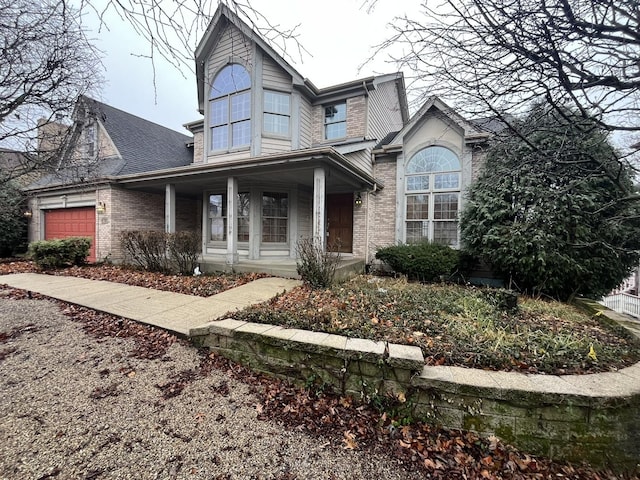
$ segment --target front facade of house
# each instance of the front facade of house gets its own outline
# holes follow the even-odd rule
[[[490,134],[456,114],[437,98],[432,98],[410,119],[402,74],[378,76],[321,89],[305,79],[227,8],[221,5],[196,52],[199,107],[204,118],[185,125],[193,137],[183,136],[95,101],[87,100],[92,111],[78,147],[102,164],[91,178],[43,182],[31,188],[30,240],[93,230],[95,250],[91,260],[122,259],[118,236],[123,230],[150,229],[172,231],[197,229],[202,232],[202,264],[236,268],[246,262],[295,262],[297,242],[306,237],[345,257],[371,262],[378,246],[427,239],[458,246],[458,218],[464,191],[479,170],[482,148]]]

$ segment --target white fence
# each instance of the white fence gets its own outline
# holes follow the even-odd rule
[[[617,312],[628,314],[637,318],[640,318],[640,297],[624,293],[620,293],[605,297],[600,303]]]

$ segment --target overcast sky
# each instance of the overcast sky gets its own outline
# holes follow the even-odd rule
[[[373,12],[368,12],[362,6],[364,0],[325,0],[313,3],[299,0],[253,0],[252,5],[270,20],[271,24],[279,24],[284,28],[291,28],[298,25],[299,41],[310,54],[300,58],[288,59],[298,71],[320,88],[380,73],[391,73],[397,68],[381,57],[358,71],[358,67],[371,55],[371,47],[385,39],[391,31],[386,26],[393,17],[409,13],[397,6],[401,2],[387,1],[379,2]],[[89,34],[104,53],[105,83],[101,100],[115,107],[183,132],[183,124],[198,118],[196,82],[192,73],[185,70],[181,72],[156,58],[156,93],[153,87],[153,69],[149,60],[135,56],[149,52],[144,40],[138,37],[127,23],[112,15],[107,20],[110,31],[94,31]],[[405,2],[417,8],[420,2]]]

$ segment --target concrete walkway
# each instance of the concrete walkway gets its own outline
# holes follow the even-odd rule
[[[66,276],[58,276],[30,273],[0,275],[0,284],[39,293],[53,298],[162,328],[182,335],[191,336],[192,331],[222,317],[228,312],[239,310],[253,304],[265,301],[300,284],[300,281],[282,278],[263,278],[206,298],[110,282]]]

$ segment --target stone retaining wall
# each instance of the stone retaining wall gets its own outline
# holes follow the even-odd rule
[[[621,470],[640,472],[640,364],[613,373],[573,376],[534,375],[511,372],[494,372],[454,367],[425,367],[421,349],[414,347],[261,324],[257,324],[228,319],[215,322],[192,331],[190,335],[196,344],[206,347],[255,370],[308,385],[329,386],[339,393],[363,399],[378,395],[405,395],[407,408],[413,416],[447,428],[472,430],[485,436],[493,435],[530,453],[575,462],[586,460],[597,466],[606,466]]]

